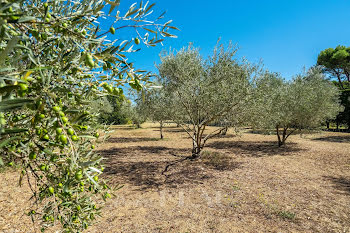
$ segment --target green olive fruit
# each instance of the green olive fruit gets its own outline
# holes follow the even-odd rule
[[[60,111],[59,114],[62,118],[63,117],[65,116],[64,112]]]
[[[42,132],[42,129],[36,129],[36,135],[40,136]]]
[[[39,117],[40,119],[44,119],[45,117],[45,115],[44,114],[40,114]]]
[[[99,176],[95,176],[93,177],[94,181],[96,181],[97,182],[99,178],[97,177]]]
[[[41,171],[45,171],[46,169],[46,165],[42,164],[41,166],[40,164],[40,169]]]
[[[111,34],[115,34],[115,28],[114,27],[110,27],[110,30]]]
[[[56,132],[59,136],[62,132],[64,130],[61,128],[56,128]]]
[[[95,149],[95,145],[91,145],[91,149]]]
[[[74,135],[71,137],[72,141],[78,141],[79,140],[78,136]]]
[[[51,194],[54,194],[54,188],[53,187],[49,187],[49,189],[48,189]]]
[[[58,112],[62,109],[58,106],[54,106],[53,108],[52,106],[52,110],[56,112]]]
[[[13,162],[9,162],[8,165],[12,167],[14,164]]]
[[[62,142],[60,143],[67,144],[67,140],[68,141],[66,136],[65,135],[60,135],[59,138],[59,140]]]
[[[48,7],[48,3],[44,3],[44,7],[47,8]]]
[[[103,86],[105,90],[109,93],[112,93],[113,91],[113,87],[111,87],[111,86],[107,84],[108,85],[105,85]]]
[[[113,88],[113,94],[115,95],[119,95],[120,91],[119,92],[119,88],[115,88],[117,87]]]
[[[11,5],[8,10],[9,13],[13,13],[13,9]]]
[[[45,22],[48,23],[50,22],[50,18],[45,18]]]
[[[21,83],[19,85],[21,91],[26,91],[28,89],[28,85]]]
[[[138,44],[136,45],[140,44],[140,42],[139,38],[135,38],[134,42],[135,40],[135,44]]]
[[[93,58],[89,53],[86,57],[86,63],[90,68],[91,66],[91,68],[95,66],[95,64]]]
[[[64,186],[62,185],[64,184],[60,183],[59,182],[58,187],[62,188]]]
[[[100,135],[97,131],[94,135],[97,139]]]
[[[31,160],[35,160],[37,156],[35,152],[31,152],[29,155],[29,159]]]
[[[63,117],[61,118],[63,123],[67,123],[68,122],[68,118],[67,117]]]
[[[67,28],[68,24],[67,26],[67,23],[63,23],[62,26],[62,27]]]
[[[79,212],[81,209],[80,205],[79,205],[76,207]]]
[[[83,178],[83,174],[82,171],[78,171],[75,173],[75,177],[77,180],[81,180]]]
[[[71,128],[70,128],[67,130],[67,134],[70,135],[74,135],[74,130]]]
[[[43,140],[48,141],[50,139],[49,136],[50,135],[45,134],[42,138]]]
[[[87,33],[85,29],[84,30],[83,29],[81,33],[84,37]]]

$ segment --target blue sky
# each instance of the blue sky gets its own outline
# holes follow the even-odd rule
[[[243,56],[252,62],[258,62],[261,58],[267,69],[275,72],[279,72],[288,79],[302,71],[304,67],[308,68],[316,63],[318,53],[325,48],[334,47],[340,44],[350,46],[350,0],[340,0],[260,0],[231,1],[227,0],[206,1],[200,0],[178,0],[174,1],[158,0],[155,5],[156,13],[167,10],[166,19],[173,19],[173,25],[178,27],[181,31],[176,32],[178,38],[165,40],[164,45],[154,48],[142,47],[141,51],[131,56],[131,60],[135,62],[136,67],[146,69],[155,72],[154,63],[159,63],[159,54],[161,50],[170,48],[179,49],[192,41],[196,47],[201,47],[201,53],[205,56],[209,55],[219,37],[224,44],[231,40],[238,45],[240,49],[238,55]],[[121,0],[121,10],[136,1]]]

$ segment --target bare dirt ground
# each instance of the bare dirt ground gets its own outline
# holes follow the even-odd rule
[[[155,124],[144,124],[142,129],[136,129],[126,126],[117,126],[109,141],[97,148],[106,158],[106,178],[113,184],[125,184],[106,204],[104,214],[88,232],[265,232],[350,232],[350,134],[325,132],[318,134],[300,136],[292,135],[285,148],[277,148],[276,135],[263,135],[246,132],[237,137],[229,131],[228,135],[210,140],[202,160],[193,161],[187,160],[171,166],[168,171],[162,174],[166,166],[177,161],[190,154],[192,143],[180,128],[172,126],[165,129],[165,140],[159,140],[159,130]],[[35,232],[35,228],[24,213],[29,207],[27,201],[30,196],[27,187],[18,188],[18,174],[14,172],[2,173],[2,187],[0,191],[0,232]]]

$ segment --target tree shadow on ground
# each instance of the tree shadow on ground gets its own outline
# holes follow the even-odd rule
[[[288,143],[287,141],[286,146],[278,147],[277,142],[271,141],[254,142],[250,141],[217,141],[210,143],[206,146],[217,149],[222,149],[231,150],[236,153],[243,154],[241,155],[252,157],[257,157],[277,155],[287,155],[295,152],[299,152],[305,150],[296,146],[296,143]]]
[[[276,132],[273,130],[253,130],[251,129],[247,131],[247,133],[261,135],[276,135]]]
[[[138,128],[134,126],[129,126],[123,127],[119,126],[115,126],[111,128],[114,130],[120,130],[129,131],[138,129],[142,129],[143,128]]]
[[[225,135],[218,135],[214,137],[216,138],[234,138],[238,136],[235,134],[227,134]]]
[[[349,143],[350,141],[350,135],[345,135],[343,136],[333,136],[321,137],[313,139],[311,140],[322,141],[332,142],[345,143]]]
[[[141,142],[158,141],[162,139],[158,138],[142,137],[112,137],[107,140],[107,143],[126,143],[137,142]]]
[[[136,159],[140,157],[148,157],[152,155],[153,156],[152,154],[158,154],[160,158],[161,157],[178,154],[183,157],[188,156],[190,151],[187,149],[174,149],[166,147],[160,146],[130,146],[132,147],[120,148],[113,148],[102,150],[97,151],[97,153],[99,153],[104,157],[110,159],[116,159],[128,157],[135,157]]]
[[[332,182],[333,183],[333,187],[337,190],[342,194],[350,195],[350,178],[340,177],[324,176],[325,179]]]
[[[164,132],[169,132],[173,133],[186,132],[183,128],[178,128],[174,127],[176,128],[164,128]]]
[[[209,168],[217,170],[222,170],[235,169],[240,167],[240,163],[231,162],[230,165],[223,168],[217,169],[209,167],[199,160],[192,161],[184,159],[191,155],[191,154],[189,149],[176,149],[164,147],[152,146],[147,146],[143,147],[139,146],[134,147],[120,148],[114,148],[98,151],[105,158],[105,169],[104,173],[107,179],[113,184],[123,184],[127,183],[132,185],[139,190],[160,189],[165,187],[172,188],[176,188],[189,185],[196,183],[203,183],[205,180],[214,178],[214,174]],[[163,174],[162,173],[167,166],[175,162],[175,164],[169,168],[167,172]]]

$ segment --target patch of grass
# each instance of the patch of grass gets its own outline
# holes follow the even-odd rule
[[[282,210],[284,211],[277,211],[277,213],[276,214],[283,219],[294,220],[296,215],[294,212],[286,211]]]
[[[296,213],[293,212],[288,210],[284,210],[278,205],[277,201],[274,201],[274,203],[270,202],[264,195],[263,193],[259,193],[259,198],[260,202],[264,204],[269,213],[268,216],[272,215],[272,214],[277,216],[284,220],[294,220],[296,216]]]

